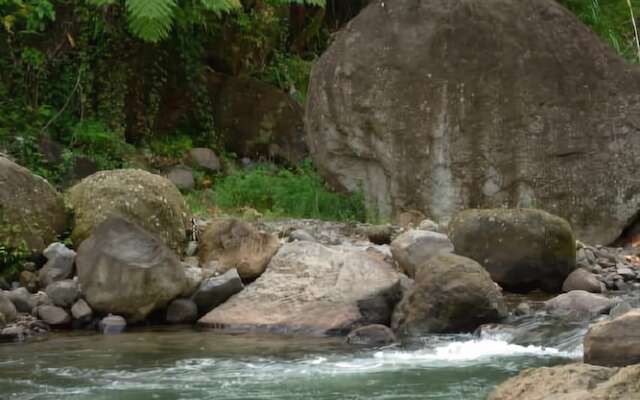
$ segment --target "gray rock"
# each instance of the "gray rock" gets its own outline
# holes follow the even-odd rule
[[[392,239],[393,231],[393,227],[390,225],[372,225],[365,228],[365,233],[369,241],[375,244],[380,245],[390,244]]]
[[[289,241],[302,241],[317,242],[316,238],[308,232],[302,229],[297,229],[291,232],[288,234]]]
[[[398,263],[402,271],[410,277],[415,277],[419,268],[430,258],[443,252],[448,253],[453,251],[453,245],[447,236],[443,234],[429,231],[409,230],[396,238],[391,244],[391,251],[394,258]]]
[[[621,276],[624,280],[631,280],[636,278],[636,272],[632,269],[629,267],[620,267],[622,268],[617,268],[617,274]]]
[[[610,321],[604,321],[591,326],[587,334],[584,339],[584,362],[592,365],[611,366],[619,367],[640,363],[640,309],[634,309]]]
[[[11,322],[15,320],[17,315],[17,311],[15,305],[10,299],[6,292],[0,292],[0,314],[4,315],[5,322],[7,323]]]
[[[473,259],[486,268],[494,281],[507,291],[523,293],[538,289],[553,293],[560,291],[567,276],[575,269],[576,255],[575,237],[570,225],[566,220],[540,210],[530,209],[492,209],[484,210],[474,209],[461,212],[449,223],[449,236],[455,248],[455,253]]]
[[[35,307],[38,307],[44,305],[53,305],[53,303],[49,297],[45,292],[39,291],[41,292],[34,293],[32,297],[35,303]]]
[[[109,315],[98,322],[98,328],[101,333],[106,335],[110,335],[119,334],[125,331],[127,324],[126,320],[122,316],[114,315]]]
[[[70,279],[59,281],[54,282],[47,286],[46,293],[53,303],[55,305],[64,308],[69,308],[74,304],[80,295],[80,289],[77,281]]]
[[[195,181],[192,169],[188,167],[184,166],[175,166],[167,173],[166,178],[170,180],[177,188],[181,190],[188,191],[195,189]]]
[[[65,310],[61,308],[56,306],[45,305],[37,307],[37,314],[39,318],[49,325],[53,327],[60,327],[68,325],[71,321],[71,317]]]
[[[43,253],[48,261],[39,272],[39,282],[41,288],[46,288],[50,283],[70,278],[73,276],[76,252],[67,248],[63,243],[53,243],[46,248]]]
[[[71,308],[71,313],[74,319],[82,322],[87,323],[91,321],[93,317],[93,312],[92,310],[86,301],[82,299],[78,299]]]
[[[169,304],[166,315],[166,321],[171,324],[188,324],[195,323],[198,318],[198,307],[191,299],[176,299]]]
[[[353,345],[359,345],[376,347],[389,345],[398,341],[393,331],[388,326],[378,324],[376,325],[370,325],[358,328],[349,333],[346,339],[346,343]]]
[[[522,316],[529,315],[531,312],[531,308],[529,304],[523,302],[519,304],[518,305],[514,311],[515,316]]]
[[[632,171],[640,171],[640,128],[637,122],[629,124],[629,116],[640,116],[640,70],[629,65],[558,1],[546,0],[464,0],[397,0],[372,2],[343,28],[313,67],[307,98],[306,129],[307,141],[314,163],[329,183],[342,190],[361,191],[384,218],[415,207],[441,222],[465,208],[534,207],[544,209],[568,220],[580,239],[590,243],[612,243],[640,210],[640,179]],[[607,113],[602,111],[605,97]]]
[[[416,273],[416,282],[396,308],[393,315],[392,327],[398,334],[417,336],[432,333],[447,333],[472,332],[481,325],[487,323],[498,322],[507,316],[507,310],[501,294],[485,269],[473,260],[453,254],[442,253],[427,260]]]
[[[555,297],[545,302],[545,308],[552,314],[560,316],[589,317],[608,313],[612,307],[616,304],[616,301],[608,298],[601,295],[595,294],[580,290],[575,290]]]
[[[30,314],[36,305],[35,300],[32,295],[26,288],[22,287],[10,291],[5,293],[15,306],[17,311],[21,313],[25,313]]]
[[[601,283],[597,277],[597,276],[586,270],[581,268],[578,268],[571,273],[564,282],[562,288],[562,292],[569,292],[575,290],[582,290],[593,293],[602,293]]]
[[[435,222],[429,219],[424,219],[418,226],[418,230],[429,231],[436,232],[440,232],[439,225]]]
[[[234,268],[219,276],[210,278],[201,283],[199,287],[192,297],[193,302],[197,305],[200,314],[202,315],[223,303],[233,295],[241,291],[244,287],[240,277]]]
[[[185,278],[185,284],[184,289],[181,294],[181,296],[187,298],[192,296],[200,286],[204,279],[205,275],[205,271],[198,267],[187,266],[184,268]]]
[[[193,166],[197,168],[202,169],[209,172],[217,172],[221,170],[221,164],[219,159],[215,153],[211,149],[205,148],[194,148],[189,151],[187,158],[189,163]]]
[[[95,312],[102,313],[111,313],[125,316],[132,322],[140,321],[154,310],[164,308],[173,299],[179,296],[185,288],[185,272],[176,254],[158,238],[138,226],[119,217],[110,217],[96,228],[90,238],[84,241],[78,249],[77,264],[78,276],[84,298]]]

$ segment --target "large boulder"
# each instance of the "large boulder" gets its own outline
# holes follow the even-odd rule
[[[79,281],[84,297],[94,311],[123,315],[130,323],[144,319],[151,311],[166,306],[168,302],[180,295],[186,286],[184,269],[178,257],[160,240],[137,225],[119,217],[110,217],[96,228],[91,237],[83,242],[79,248],[76,263]]]
[[[216,129],[222,136],[225,149],[244,157],[270,159],[277,157],[296,165],[307,157],[307,149],[304,139],[304,109],[288,95],[274,86],[249,78],[238,78],[211,73],[209,80],[211,85],[218,87],[215,91],[213,117],[216,122]]]
[[[8,248],[34,252],[42,252],[48,244],[55,241],[58,236],[64,232],[67,222],[67,215],[62,198],[46,180],[33,174],[28,170],[14,163],[8,159],[0,156],[0,245]]]
[[[430,258],[417,270],[415,283],[405,294],[403,299],[394,312],[392,327],[403,335],[421,335],[431,333],[445,333],[472,332],[481,325],[487,323],[498,322],[507,316],[507,310],[500,291],[480,264],[470,259],[453,254],[443,253]]]
[[[633,366],[621,369],[596,366],[585,364],[571,364],[549,368],[528,369],[498,386],[489,396],[487,400],[635,400],[640,392],[640,365]]]
[[[185,233],[189,225],[189,212],[183,197],[175,186],[167,179],[142,170],[124,169],[122,170],[102,171],[85,178],[67,192],[66,199],[70,207],[74,210],[75,224],[72,234],[73,243],[80,243],[91,235],[93,229],[110,216],[117,215],[124,217],[156,235],[173,250],[181,252],[186,237]]]
[[[391,244],[391,251],[394,258],[398,263],[403,272],[410,277],[415,277],[417,268],[421,267],[430,258],[442,252],[453,252],[454,247],[452,243],[446,235],[439,233],[429,231],[415,230],[410,230],[397,237]]]
[[[449,225],[449,236],[453,243],[456,253],[475,260],[482,264],[489,272],[493,280],[509,291],[524,292],[536,289],[542,289],[549,292],[559,292],[567,276],[575,269],[576,257],[575,239],[571,228],[566,221],[541,210],[525,209],[496,209],[494,210],[466,210],[456,215]]]
[[[569,220],[581,241],[604,244],[614,241],[640,209],[640,181],[632,171],[640,169],[640,69],[627,63],[572,14],[554,0],[387,0],[371,2],[337,37],[313,68],[306,111],[306,133],[310,152],[321,173],[336,187],[356,191],[362,189],[369,200],[384,216],[416,207],[434,220],[443,221],[465,208],[538,207]]]
[[[584,361],[590,364],[608,366],[625,366],[633,364],[640,364],[640,309],[633,309],[614,319],[609,321],[604,321],[591,326],[584,340]]]
[[[329,247],[313,242],[300,241],[284,244],[273,258],[264,274],[249,286],[201,318],[199,323],[205,326],[224,329],[229,332],[266,332],[280,334],[299,334],[313,336],[336,335],[347,335],[352,329],[369,324],[389,324],[392,310],[401,295],[400,276],[380,252],[357,247],[341,246]]]
[[[198,255],[203,267],[215,269],[219,274],[235,268],[243,280],[252,280],[257,278],[263,273],[269,262],[281,244],[276,235],[258,231],[252,224],[236,219],[221,219],[210,222],[201,234]]]

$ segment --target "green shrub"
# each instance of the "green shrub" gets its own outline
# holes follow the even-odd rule
[[[300,218],[313,218],[326,220],[349,221],[365,221],[367,214],[364,198],[361,194],[345,195],[330,191],[308,161],[295,170],[277,169],[271,166],[262,166],[246,171],[235,172],[219,181],[215,184],[215,195],[216,205],[224,210],[235,210],[245,207],[251,207],[268,216]]]
[[[190,136],[183,134],[177,134],[175,135],[171,135],[164,137],[157,137],[150,140],[149,145],[150,150],[156,155],[171,158],[181,158],[190,150],[194,147],[192,138]]]

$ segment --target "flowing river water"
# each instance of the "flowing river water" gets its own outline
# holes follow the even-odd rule
[[[582,355],[581,343],[588,323],[569,322],[538,315],[511,320],[510,328],[490,329],[479,335],[433,335],[388,348],[368,349],[348,347],[339,339],[308,339],[219,335],[215,333],[184,328],[179,330],[163,328],[136,330],[118,336],[105,336],[83,333],[52,334],[47,340],[0,345],[0,398],[27,400],[132,400],[155,399],[161,400],[314,399],[323,400],[336,399],[458,399],[463,400],[484,399],[493,387],[525,368],[555,365],[579,360]]]

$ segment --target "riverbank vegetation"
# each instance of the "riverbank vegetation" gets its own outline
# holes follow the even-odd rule
[[[218,153],[235,158],[211,110],[218,107],[212,75],[248,79],[270,84],[304,106],[312,62],[327,48],[333,34],[366,5],[367,1],[309,0],[202,0],[197,1],[103,0],[64,1],[38,0],[2,0],[0,6],[0,151],[63,189],[92,171],[126,167],[138,167],[159,172],[178,162],[188,149],[199,146],[213,148]],[[203,203],[218,202],[217,208],[252,207],[263,213],[287,216],[362,220],[366,214],[361,199],[332,193],[308,164],[300,165],[274,160],[277,171],[270,166],[247,171],[206,178],[216,185],[206,193],[191,195],[193,206],[205,211]],[[640,15],[640,4],[634,0],[560,0],[563,4],[589,25],[620,54],[631,61],[638,61],[638,41],[631,14]],[[262,154],[250,154],[258,160],[269,157]]]

